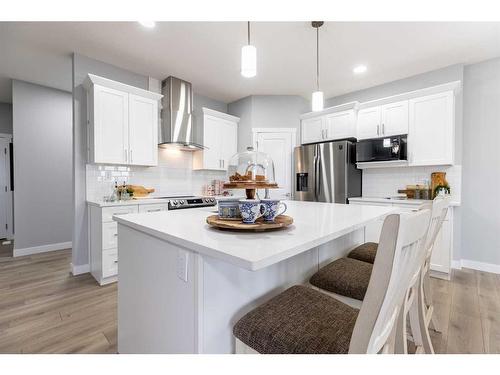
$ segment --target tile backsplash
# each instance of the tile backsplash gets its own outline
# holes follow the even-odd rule
[[[120,185],[124,182],[128,184],[142,185],[148,188],[154,188],[155,192],[151,196],[167,196],[188,194],[201,195],[203,185],[209,183],[215,179],[226,179],[226,172],[216,171],[200,171],[192,170],[192,162],[193,152],[182,151],[175,149],[160,149],[158,151],[158,166],[154,167],[122,166],[110,166],[87,164],[86,169],[86,182],[87,200],[100,201],[106,196],[110,196],[116,180]]]
[[[450,186],[452,195],[454,200],[460,201],[461,195],[461,166],[456,165],[454,166],[436,166],[414,167],[403,167],[381,168],[367,169],[363,170],[362,193],[363,197],[381,197],[392,196],[397,194],[398,189],[403,189],[408,185],[421,184],[427,179],[430,185],[431,172],[446,172],[446,178]]]

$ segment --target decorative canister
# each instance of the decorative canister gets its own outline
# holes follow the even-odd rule
[[[242,197],[230,197],[228,198],[220,198],[217,200],[218,204],[218,218],[225,220],[241,220],[241,215],[239,207],[239,201]]]

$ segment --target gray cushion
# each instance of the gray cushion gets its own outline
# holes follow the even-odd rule
[[[341,258],[324,267],[311,277],[310,282],[313,285],[321,289],[355,299],[363,300],[368,286],[373,266],[372,264],[354,259],[348,258]]]
[[[357,247],[348,254],[347,257],[370,263],[373,264],[377,253],[378,244],[373,242],[367,242]]]
[[[293,286],[247,314],[236,323],[233,330],[234,336],[258,352],[265,354],[301,353],[305,354],[324,353],[348,353],[350,340],[359,311],[311,288],[302,286]]]

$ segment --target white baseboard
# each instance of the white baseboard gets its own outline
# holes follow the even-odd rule
[[[72,242],[67,242],[57,243],[45,245],[18,249],[14,248],[13,253],[13,257],[17,257],[35,254],[53,251],[71,248],[72,246]]]
[[[500,274],[500,265],[496,264],[482,262],[464,259],[459,260],[452,260],[452,268],[456,269],[467,268],[485,272]]]
[[[73,265],[71,262],[71,271],[73,276],[91,272],[90,271],[90,266],[89,264],[79,265]]]

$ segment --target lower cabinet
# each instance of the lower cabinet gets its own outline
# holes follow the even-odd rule
[[[118,242],[117,223],[113,220],[113,216],[139,212],[139,206],[135,205],[104,207],[98,207],[93,205],[89,205],[89,219],[90,223],[89,227],[90,231],[89,235],[90,251],[90,270],[93,277],[97,280],[100,285],[104,285],[116,281],[118,274]]]
[[[438,234],[435,242],[431,260],[431,276],[446,279],[450,279],[453,241],[453,210],[451,206]],[[381,231],[385,217],[369,224],[365,228],[365,242],[379,242]],[[403,205],[390,202],[386,203],[374,202],[354,202],[350,201],[350,204],[357,205],[390,206],[398,208],[395,213],[408,212],[417,209],[418,205],[411,206],[407,204]]]

